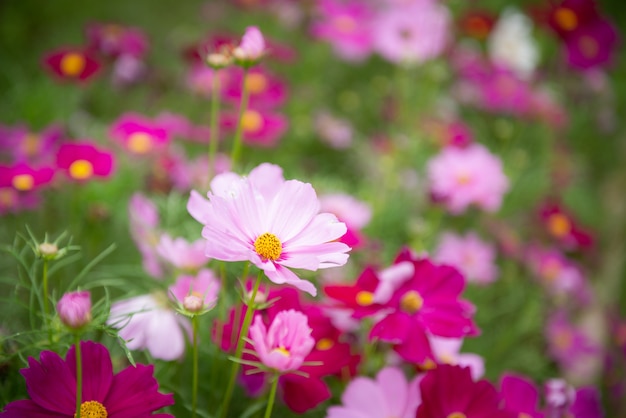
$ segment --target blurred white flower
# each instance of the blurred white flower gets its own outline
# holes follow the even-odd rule
[[[533,25],[531,20],[525,15],[516,9],[509,8],[504,11],[490,34],[488,41],[488,50],[491,61],[495,64],[504,66],[513,71],[521,78],[526,79],[531,77],[538,63],[539,57],[537,46],[533,39],[532,34]]]

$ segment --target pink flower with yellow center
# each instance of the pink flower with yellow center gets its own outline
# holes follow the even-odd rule
[[[110,176],[114,169],[113,154],[105,150],[98,149],[93,143],[85,141],[76,143],[64,143],[58,150],[56,158],[56,163],[58,168],[65,171],[68,177],[77,181],[86,181],[95,177],[106,178]]]
[[[272,111],[250,108],[243,113],[241,122],[242,124],[243,140],[248,144],[263,147],[274,147],[288,129],[288,120],[284,115]],[[234,131],[237,125],[238,119],[238,115],[234,114],[224,114],[221,123],[224,130]]]
[[[487,243],[482,240],[474,233],[469,233],[463,236],[450,233],[443,233],[435,251],[434,258],[437,262],[450,265],[458,269],[465,277],[470,282],[485,284],[491,283],[497,279],[498,272],[498,268],[495,263],[496,254],[494,246]]]
[[[179,237],[174,239],[167,234],[163,234],[160,238],[159,242],[156,247],[156,252],[160,255],[162,259],[167,261],[173,266],[179,269],[187,271],[194,271],[204,266],[208,261],[204,253],[204,240],[200,239],[191,243],[184,239]]]
[[[0,166],[0,187],[5,188],[11,188],[20,193],[27,193],[38,189],[52,181],[54,174],[54,169],[50,167],[35,168],[25,163],[18,163],[12,166]],[[10,197],[7,193],[6,198]]]
[[[19,125],[14,127],[4,127],[0,126],[0,152],[5,152],[11,155],[14,160],[20,162],[27,162],[33,164],[44,164],[49,162],[54,159],[54,153],[58,143],[62,140],[63,135],[60,127],[56,125],[49,126],[40,132],[33,132],[23,125]]]
[[[619,41],[618,32],[612,23],[602,18],[598,18],[573,32],[566,38],[567,63],[574,69],[583,70],[609,65],[616,53]]]
[[[550,315],[546,324],[545,333],[548,344],[548,353],[559,365],[564,370],[571,372],[581,367],[583,363],[587,362],[591,359],[602,355],[602,350],[590,337],[584,329],[572,322],[565,311],[556,311]]]
[[[170,142],[170,136],[168,131],[162,126],[141,115],[132,113],[128,113],[123,115],[115,121],[111,127],[110,132],[111,137],[123,145],[125,149],[136,155],[146,155],[162,149]]]
[[[298,370],[302,365],[306,356],[310,353],[315,345],[315,341],[311,335],[312,331],[308,324],[307,316],[300,312],[291,309],[277,313],[268,329],[264,324],[261,317],[257,315],[250,329],[250,339],[257,355],[262,364],[268,368],[283,373]]]
[[[67,80],[86,81],[95,75],[99,70],[101,65],[89,52],[75,48],[63,48],[49,53],[44,59],[44,63],[47,68],[60,79]]]
[[[242,96],[242,89],[245,88],[249,94],[249,107],[254,109],[263,108],[274,108],[284,104],[287,98],[287,88],[284,82],[280,79],[261,66],[258,66],[248,70],[244,84],[243,79],[243,71],[237,67],[233,67],[228,70],[229,74],[222,90],[222,95],[225,100],[238,106]]]

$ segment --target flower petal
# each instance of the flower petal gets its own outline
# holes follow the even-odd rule
[[[113,370],[109,352],[105,346],[91,341],[83,341],[81,344],[81,353],[83,376],[82,401],[89,401],[94,400],[102,403],[108,393],[113,377]],[[68,352],[66,358],[66,362],[73,375],[76,375],[76,367],[75,346],[72,346]]]
[[[25,379],[29,395],[34,402],[43,408],[50,411],[69,415],[73,414],[75,410],[76,390],[76,382],[75,378],[67,364],[59,355],[51,351],[42,351],[40,355],[40,364],[32,357],[28,359],[30,367],[20,370]]]

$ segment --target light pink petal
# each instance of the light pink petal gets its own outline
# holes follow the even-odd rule
[[[369,378],[357,377],[348,385],[341,398],[344,405],[352,410],[364,414],[364,416],[374,418],[391,416],[386,408],[386,401],[380,386]]]
[[[282,243],[286,243],[301,232],[311,221],[319,211],[319,203],[314,190],[310,184],[301,182],[296,180],[288,180],[281,184],[277,193],[269,206],[267,216],[271,220],[268,226],[268,230],[274,234],[280,239]]]
[[[150,353],[155,358],[165,360],[174,360],[182,357],[184,353],[185,343],[185,337],[176,319],[176,313],[164,310],[158,309],[151,313],[151,321],[147,324],[148,328],[145,331],[147,336],[146,343],[146,347]]]
[[[328,213],[322,213],[314,217],[310,223],[289,240],[284,240],[283,244],[286,249],[296,248],[300,246],[308,246],[315,244],[323,243],[337,240],[347,232],[347,228],[345,224],[337,219],[335,215]]]
[[[463,367],[470,367],[473,381],[477,381],[485,374],[485,368],[484,361],[482,357],[476,354],[468,353],[458,354],[456,361],[456,364]]]
[[[191,216],[200,223],[205,224],[209,222],[210,218],[208,215],[210,211],[211,206],[210,202],[194,190],[192,190],[187,205],[187,209]]]
[[[328,408],[326,418],[372,418],[371,415],[367,415],[361,412],[345,407],[335,406]]]
[[[387,409],[387,416],[396,417],[400,417],[404,412],[408,396],[410,396],[408,392],[408,384],[405,375],[400,369],[393,367],[388,367],[381,370],[376,377],[376,381],[384,396]]]
[[[312,295],[316,297],[317,291],[315,287],[311,282],[301,279],[290,270],[286,268],[276,264],[276,269],[272,271],[265,270],[265,273],[269,279],[273,282],[277,284],[287,284],[291,285]]]

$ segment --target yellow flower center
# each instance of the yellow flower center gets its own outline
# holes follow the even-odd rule
[[[467,418],[465,414],[461,412],[453,412],[446,417],[449,418]]]
[[[334,25],[337,30],[345,34],[353,32],[357,28],[357,24],[353,18],[349,16],[339,16],[334,19],[333,22]]]
[[[591,58],[595,57],[598,53],[599,49],[599,45],[597,40],[587,35],[583,35],[579,40],[579,47],[583,55],[587,58]]]
[[[571,224],[567,216],[560,213],[556,213],[549,216],[547,224],[549,232],[554,236],[558,238],[562,238],[566,236],[570,233],[571,229]]]
[[[290,356],[290,352],[284,347],[280,346],[272,350],[272,352],[277,352],[287,357]]]
[[[148,152],[152,149],[152,136],[144,132],[137,132],[130,135],[127,141],[127,146],[129,149],[131,151],[138,154],[144,154]]]
[[[82,403],[80,407],[80,416],[86,418],[107,418],[108,414],[106,408],[100,403],[96,401],[88,401]],[[73,415],[76,417],[76,414]]]
[[[568,330],[563,329],[556,333],[554,340],[556,347],[561,350],[566,350],[570,348],[573,342],[573,338],[572,333]]]
[[[559,7],[555,12],[554,18],[557,24],[563,29],[567,31],[570,31],[576,28],[578,24],[578,20],[577,16],[574,11],[568,8],[564,7]]]
[[[471,178],[470,174],[464,171],[463,171],[459,173],[458,173],[456,177],[457,181],[459,185],[466,185],[470,183],[471,182]]]
[[[374,296],[372,292],[364,291],[359,291],[356,296],[356,303],[361,306],[368,306],[372,304],[373,302]]]
[[[421,365],[420,363],[420,367],[425,370],[432,370],[436,368],[437,366],[437,364],[431,359],[426,359]]]
[[[316,348],[321,351],[325,351],[328,350],[334,346],[334,342],[332,339],[326,338],[321,338],[316,344]]]
[[[81,53],[72,52],[64,55],[60,62],[60,67],[61,73],[67,76],[71,77],[75,77],[80,75],[85,68],[86,62],[85,58]]]
[[[263,261],[269,260],[274,261],[278,259],[282,253],[282,244],[280,240],[273,234],[265,232],[261,235],[255,240],[254,245],[255,252],[260,256]]]
[[[69,173],[71,177],[78,180],[82,180],[87,179],[92,176],[93,172],[93,167],[92,163],[84,159],[80,159],[75,161],[70,165],[69,169]]]
[[[439,363],[448,364],[452,365],[454,362],[454,357],[449,353],[443,353],[438,356]]]
[[[262,128],[263,124],[263,119],[259,112],[252,110],[246,110],[242,116],[241,121],[242,127],[245,133],[257,133]]]
[[[32,175],[28,174],[21,174],[14,176],[12,180],[12,184],[14,188],[20,191],[28,191],[32,189],[34,185],[34,179]]]
[[[423,305],[424,300],[418,292],[414,290],[410,290],[403,295],[401,301],[400,300],[401,309],[406,312],[411,314],[415,313],[421,309]]]
[[[37,135],[32,133],[28,133],[25,137],[22,143],[22,151],[26,154],[30,156],[36,155],[39,150],[40,146],[40,137]]]
[[[533,418],[530,415],[522,412],[523,413],[519,413],[518,418]]]
[[[251,73],[246,76],[245,83],[245,89],[251,94],[259,94],[265,91],[267,87],[268,82],[266,77],[262,74],[258,73]]]

